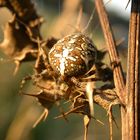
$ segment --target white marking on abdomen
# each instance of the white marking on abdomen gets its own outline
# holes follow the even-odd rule
[[[65,58],[61,58],[60,63],[60,71],[61,75],[65,76],[64,75],[65,69],[65,60],[66,62]]]

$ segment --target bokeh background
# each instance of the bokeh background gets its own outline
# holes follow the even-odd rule
[[[32,128],[32,126],[43,110],[43,109],[33,97],[23,96],[19,94],[20,82],[24,76],[28,75],[33,73],[34,62],[23,63],[19,69],[16,75],[13,75],[15,64],[6,56],[0,50],[0,140],[72,140],[79,140],[83,139],[84,128],[83,123],[83,116],[73,114],[68,117],[68,123],[63,119],[53,119],[60,114],[58,107],[53,107],[50,111],[48,116],[45,122],[41,122],[36,128]],[[38,12],[45,20],[41,28],[41,33],[44,39],[44,40],[50,37],[62,38],[62,37],[75,31],[78,29],[82,31],[86,26],[93,11],[94,11],[93,18],[91,21],[90,25],[85,31],[93,40],[99,50],[105,48],[104,40],[97,14],[95,10],[93,0],[32,0]],[[121,57],[121,60],[125,74],[126,71],[127,57],[127,48],[129,12],[130,6],[125,10],[126,4],[127,6],[127,1],[123,2],[123,5],[121,0],[117,0],[118,4],[113,4],[113,0],[109,2],[105,1],[107,9],[109,14],[109,18],[115,35],[116,42],[121,42],[118,46],[119,53]],[[104,123],[104,126],[94,120],[91,121],[89,129],[88,139],[101,140],[101,139],[108,140],[109,138],[109,128],[107,112],[97,105],[95,105],[95,117]],[[118,126],[113,123],[113,140],[119,140],[121,137],[120,133],[121,131],[120,117],[119,106],[115,106],[113,109],[113,113]],[[11,15],[9,11],[5,8],[0,8],[0,43],[3,39],[3,25],[11,19]],[[79,24],[77,24],[80,7],[84,10]],[[30,83],[26,85],[26,89],[29,93],[31,89]],[[108,59],[104,60],[109,64]]]

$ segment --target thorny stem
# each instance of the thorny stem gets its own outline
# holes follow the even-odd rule
[[[114,82],[117,93],[118,96],[120,100],[123,105],[126,105],[126,98],[125,85],[125,81],[123,75],[122,67],[120,62],[119,61],[118,53],[116,49],[116,45],[112,32],[111,26],[110,26],[107,14],[102,0],[95,0],[95,5],[98,13],[102,28],[104,35],[108,50],[110,58],[112,64],[114,64],[113,74],[114,76]],[[127,119],[126,112],[125,108],[121,106],[121,116],[122,132],[122,140],[124,140],[126,135],[127,123]]]
[[[116,49],[116,44],[113,36],[112,31],[108,18],[104,5],[103,1],[101,0],[95,0],[95,5],[98,13],[102,28],[104,35],[108,50],[111,62],[114,68],[113,67],[114,77],[114,81],[115,87],[117,91],[117,94],[122,104],[125,104],[126,102],[124,97],[125,91],[124,92],[125,86],[123,74],[121,63],[119,61],[118,53]]]
[[[109,126],[110,136],[110,140],[113,140],[113,122],[112,109],[110,110],[108,116],[109,114]]]
[[[125,139],[134,140],[138,140],[140,137],[139,130],[140,132],[140,124],[139,126],[140,118],[140,114],[139,116],[140,110],[140,70],[140,1],[138,0],[132,0],[131,14],[130,18],[129,33],[129,40],[128,45],[129,43],[128,50],[128,63],[127,80],[127,84],[126,88],[127,96],[127,125],[128,123],[127,132],[126,130],[127,137],[124,136],[123,140]]]
[[[85,129],[84,136],[84,140],[87,140],[88,131],[88,127],[90,122],[90,118],[86,115],[84,117],[84,125]]]

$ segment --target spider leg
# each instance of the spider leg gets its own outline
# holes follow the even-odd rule
[[[47,74],[45,75],[47,76],[48,74],[48,77],[53,77],[55,74],[52,69],[48,61],[48,54],[49,50],[48,49],[44,43],[38,39],[37,41],[38,45],[38,54],[37,59],[35,64],[35,68],[36,72],[40,74],[41,75]]]
[[[22,90],[25,85],[27,81],[33,80],[33,84],[36,85],[36,84],[42,76],[46,71],[43,71],[43,72],[39,74],[29,75],[26,76],[21,80],[19,93],[23,91]]]
[[[62,117],[66,120],[64,121],[68,122],[68,120],[65,113],[62,108],[59,101],[57,101],[55,102],[58,107],[59,110],[62,115]]]
[[[68,114],[74,113],[79,109],[83,107],[84,107],[84,105],[80,105],[80,106],[75,107],[64,113],[65,116],[70,115]],[[56,119],[64,117],[62,116],[64,115],[60,115],[56,117],[54,118]]]

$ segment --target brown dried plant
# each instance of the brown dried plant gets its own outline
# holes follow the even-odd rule
[[[30,76],[25,77],[22,81],[21,86],[20,93],[31,96],[37,98],[39,103],[45,108],[42,114],[39,119],[35,122],[34,127],[42,120],[45,120],[49,112],[53,105],[57,105],[60,110],[60,115],[55,118],[64,117],[67,121],[67,115],[74,113],[83,115],[85,130],[84,136],[84,140],[88,139],[87,138],[88,127],[91,119],[93,118],[100,122],[99,120],[94,117],[94,103],[99,105],[106,110],[109,116],[110,124],[110,139],[112,139],[112,119],[113,117],[111,111],[112,105],[121,104],[123,99],[118,98],[118,87],[116,91],[115,87],[117,83],[113,78],[113,72],[117,75],[120,71],[120,68],[118,72],[116,68],[120,63],[115,57],[112,62],[113,67],[106,65],[103,61],[104,57],[107,52],[105,51],[98,50],[94,44],[88,36],[83,32],[77,31],[71,34],[60,39],[51,38],[45,41],[42,38],[40,34],[39,28],[43,20],[37,15],[33,5],[30,1],[26,0],[21,2],[14,0],[12,3],[10,0],[6,1],[2,0],[0,3],[0,7],[6,6],[13,14],[13,19],[5,26],[4,37],[4,41],[0,45],[0,46],[5,53],[12,58],[17,65],[15,72],[18,70],[19,64],[25,61],[29,61],[34,60],[35,62],[34,70],[34,74]],[[32,94],[24,92],[23,88],[27,80],[31,80],[35,88],[38,88],[39,92]],[[64,105],[59,102],[63,100],[63,103],[69,103],[69,108],[64,112],[60,106]],[[95,83],[101,80],[104,84],[96,89]],[[25,11],[26,7],[31,7]],[[109,80],[109,84],[107,83]]]

